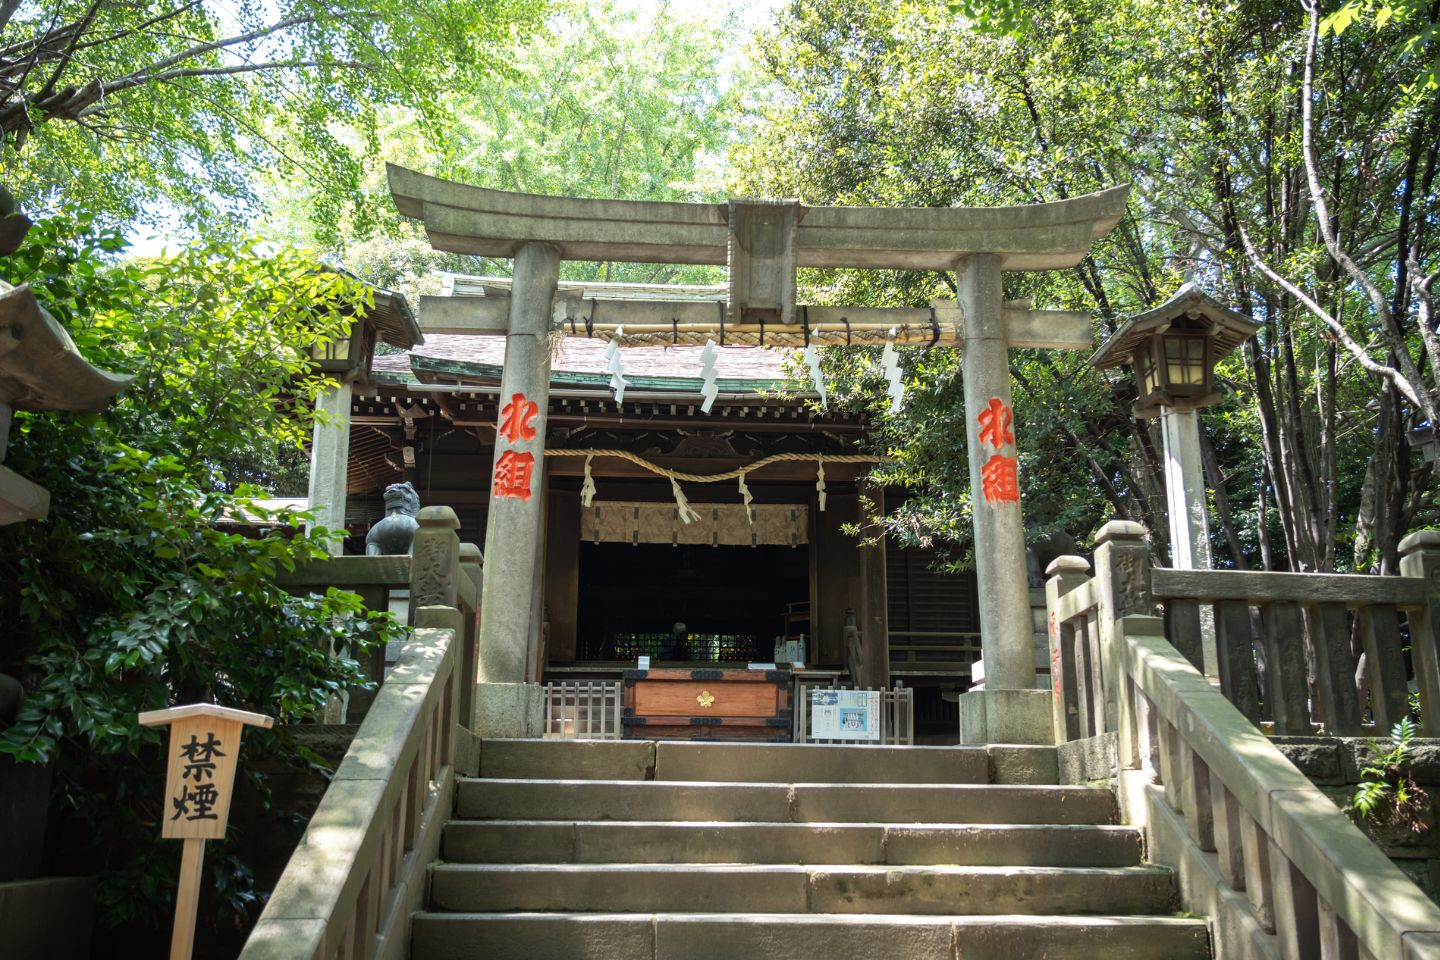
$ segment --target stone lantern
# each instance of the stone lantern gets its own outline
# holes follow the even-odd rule
[[[4,461],[13,410],[99,412],[133,379],[129,376],[112,373],[93,366],[81,356],[68,334],[37,301],[28,285],[13,286],[0,280],[0,464]],[[0,465],[0,525],[45,517],[48,513],[49,491]]]
[[[1160,418],[1164,445],[1166,483],[1173,566],[1177,569],[1208,569],[1211,565],[1206,493],[1201,460],[1198,409],[1217,403],[1220,397],[1214,381],[1214,366],[1260,328],[1258,324],[1188,283],[1165,303],[1131,318],[1092,355],[1090,363],[1100,369],[1132,365],[1139,393],[1132,410],[1140,418]],[[1213,627],[1205,630],[1205,665],[1207,675],[1216,671]]]

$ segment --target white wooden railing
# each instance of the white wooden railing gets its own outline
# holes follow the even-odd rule
[[[548,739],[621,739],[621,683],[581,682],[548,683],[544,687],[544,721],[543,736]]]

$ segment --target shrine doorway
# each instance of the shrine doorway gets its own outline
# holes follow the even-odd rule
[[[775,639],[788,632],[808,632],[808,622],[795,620],[796,609],[808,609],[810,594],[809,544],[741,546],[729,545],[581,542],[579,555],[580,581],[576,660],[586,662],[624,662],[632,666],[638,656],[650,656],[654,661],[732,666],[772,660]]]

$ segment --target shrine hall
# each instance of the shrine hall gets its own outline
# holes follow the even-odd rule
[[[865,522],[861,498],[893,510],[903,502],[905,490],[872,488],[862,481],[877,458],[867,453],[867,416],[819,404],[794,349],[753,346],[714,347],[714,396],[706,411],[704,347],[683,344],[630,347],[624,351],[624,392],[617,400],[604,341],[568,336],[552,352],[544,464],[531,481],[544,507],[543,567],[535,597],[511,598],[532,608],[527,681],[549,683],[583,680],[615,681],[643,655],[662,665],[729,668],[776,661],[777,644],[816,674],[847,684],[871,661],[868,683],[912,689],[917,736],[953,743],[958,727],[957,694],[968,689],[980,646],[974,572],[950,572],[934,549],[874,541],[876,529],[854,530]],[[409,349],[374,356],[351,388],[344,506],[345,552],[365,553],[365,534],[385,513],[386,487],[409,481],[423,504],[445,504],[456,510],[462,541],[484,543],[497,430],[507,427],[500,384],[506,339],[501,335],[432,333],[439,321],[427,322],[423,338],[408,315]],[[723,288],[560,283],[561,291],[599,299],[623,322],[628,297],[658,295],[704,303],[723,295]],[[446,276],[445,294],[458,300],[506,291],[509,280]],[[386,300],[393,312],[410,311],[401,297]]]

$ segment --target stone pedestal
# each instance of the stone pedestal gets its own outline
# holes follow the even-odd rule
[[[537,738],[543,734],[544,714],[543,688],[539,684],[483,682],[477,685],[472,732],[482,738]]]
[[[1035,689],[987,689],[965,693],[959,696],[961,740],[963,745],[1002,744],[1052,745],[1055,743],[1050,691]]]

